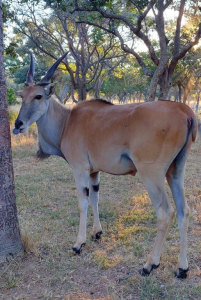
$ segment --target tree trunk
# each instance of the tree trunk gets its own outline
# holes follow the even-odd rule
[[[197,97],[196,108],[196,112],[197,114],[199,110],[199,106],[200,98],[201,88],[199,86],[200,79],[201,77],[198,77],[196,81],[196,85]]]
[[[178,93],[179,102],[183,101],[182,100],[182,87],[181,83],[178,83],[179,95]]]
[[[85,86],[86,80],[86,74],[83,74],[83,71],[81,76],[79,76],[78,81],[78,101],[82,101],[86,100],[87,95],[86,84]]]
[[[97,99],[101,98],[100,97],[100,93],[103,82],[101,79],[98,79],[95,86],[94,91],[94,97]]]
[[[80,83],[78,91],[78,101],[82,101],[86,100],[86,89],[85,85],[81,85]]]
[[[168,65],[165,69],[164,73],[162,74],[160,79],[159,80],[160,92],[158,98],[158,100],[169,100],[168,96],[170,89],[172,85],[172,77],[168,72]]]
[[[67,95],[67,94],[70,90],[70,86],[69,85],[65,85],[60,88],[59,98],[60,102],[65,103],[65,102]]]
[[[14,181],[12,160],[11,147],[10,129],[9,125],[7,105],[6,96],[6,88],[5,75],[3,61],[3,31],[2,8],[2,1],[0,0],[0,261],[5,261],[21,251],[23,247],[21,240],[19,229],[17,214],[15,193],[14,188]]]
[[[158,78],[155,78],[153,76],[150,84],[148,99],[145,100],[148,101],[154,101],[156,96],[156,91],[158,83]]]
[[[200,95],[200,90],[197,94],[197,98],[196,107],[196,113],[198,113],[199,109]]]
[[[166,55],[163,56],[165,57],[161,57],[160,62],[156,70],[155,71],[151,81],[150,86],[148,100],[150,101],[154,101],[156,96],[156,91],[158,83],[159,84],[161,77],[161,76],[167,78],[167,70],[168,56]],[[166,87],[165,86],[165,90],[163,86],[163,88],[160,94],[159,97],[160,100],[163,100],[166,95],[166,94],[170,90],[166,91]],[[164,94],[162,94],[162,91],[163,91]]]
[[[190,92],[190,86],[189,85],[191,77],[189,77],[185,82],[185,84],[184,82],[182,86],[183,88],[184,93],[183,96],[183,103],[186,104],[188,96]]]
[[[187,101],[187,100],[190,90],[189,91],[188,87],[184,87],[183,90],[184,88],[183,102],[185,105]]]
[[[176,87],[174,87],[174,94],[173,92],[174,101],[177,102],[178,100],[178,92]]]

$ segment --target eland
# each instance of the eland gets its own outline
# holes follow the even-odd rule
[[[86,241],[86,233],[88,197],[92,206],[94,218],[93,229],[93,236],[97,239],[101,237],[102,229],[99,218],[98,206],[99,196],[99,172],[102,171],[110,174],[121,175],[134,175],[138,172],[145,185],[156,212],[157,220],[157,230],[156,239],[152,250],[146,262],[139,273],[144,276],[149,275],[151,271],[159,266],[160,258],[169,227],[174,214],[174,209],[166,194],[165,187],[165,177],[171,190],[176,207],[180,237],[180,251],[178,261],[178,268],[175,274],[178,278],[186,278],[188,269],[187,252],[187,236],[189,209],[184,193],[184,176],[186,160],[192,143],[196,140],[197,128],[197,121],[194,113],[187,105],[169,101],[159,101],[137,104],[115,105],[99,99],[87,101],[78,104],[70,110],[52,97],[54,90],[54,85],[50,84],[50,80],[60,62],[65,58],[66,53],[54,63],[39,83],[34,84],[34,63],[32,53],[30,65],[24,89],[21,94],[22,104],[19,114],[15,122],[14,134],[26,132],[33,123],[37,122],[39,147],[38,156],[42,158],[52,155],[60,156],[68,162],[73,171],[78,197],[78,206],[80,214],[79,230],[76,242],[73,249],[78,254]]]

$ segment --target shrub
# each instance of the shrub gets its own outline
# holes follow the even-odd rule
[[[18,104],[17,99],[15,92],[12,88],[7,88],[7,96],[8,104],[9,106],[13,105]]]

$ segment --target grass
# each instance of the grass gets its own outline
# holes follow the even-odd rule
[[[89,209],[87,231],[87,242],[80,256],[75,256],[71,249],[76,239],[79,221],[75,184],[72,171],[63,159],[51,157],[47,160],[37,161],[34,155],[37,149],[36,128],[32,127],[28,134],[16,136],[12,136],[12,143],[16,190],[18,214],[22,238],[25,248],[25,255],[16,258],[8,264],[0,264],[0,299],[76,299],[87,300],[91,299],[114,300],[125,300],[166,299],[200,299],[201,291],[201,242],[200,238],[201,218],[201,190],[200,186],[201,170],[201,139],[194,145],[189,158],[186,171],[186,195],[191,211],[188,237],[189,241],[188,256],[190,268],[189,277],[184,281],[176,279],[173,273],[176,267],[179,248],[179,237],[176,218],[173,220],[161,259],[160,269],[154,270],[150,277],[144,278],[139,275],[138,271],[144,263],[153,245],[156,232],[156,220],[155,213],[143,184],[138,176],[134,178],[130,176],[114,176],[106,174],[101,174],[100,196],[100,217],[103,229],[103,234],[101,242],[95,242],[91,240],[93,220],[91,206]]]
[[[19,112],[20,106],[18,105],[14,105],[16,106],[9,106],[8,109],[8,115],[10,124],[14,124],[14,123],[17,118]]]

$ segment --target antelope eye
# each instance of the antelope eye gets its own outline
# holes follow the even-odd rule
[[[37,95],[34,99],[40,100],[42,97],[42,95]]]

